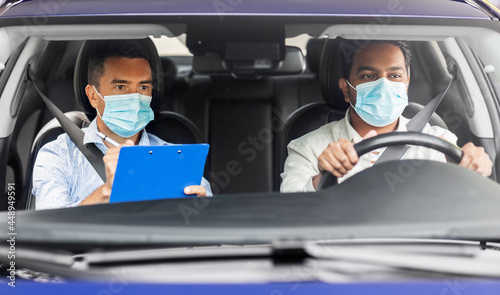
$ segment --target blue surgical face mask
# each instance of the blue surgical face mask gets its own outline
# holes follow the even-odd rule
[[[93,85],[93,87],[99,97],[105,101],[105,108],[102,117],[97,109],[96,109],[99,116],[110,130],[116,134],[124,138],[128,138],[134,135],[143,129],[148,123],[154,119],[154,114],[150,106],[150,103],[153,97],[136,93],[117,95],[110,95],[103,98]]]
[[[355,88],[346,80],[350,87],[357,91],[355,107],[351,105],[359,116],[368,124],[377,127],[387,126],[397,120],[401,115],[408,104],[407,87],[406,83],[390,81],[385,78],[381,78],[375,81],[360,84]]]

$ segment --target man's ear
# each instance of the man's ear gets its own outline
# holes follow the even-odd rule
[[[350,102],[349,94],[349,90],[347,82],[347,80],[343,77],[339,79],[338,84],[339,82],[339,87],[341,90],[344,96],[344,100],[347,102]]]
[[[92,85],[88,84],[85,88],[85,91],[90,103],[92,106],[92,107],[97,109],[98,108],[97,95]]]

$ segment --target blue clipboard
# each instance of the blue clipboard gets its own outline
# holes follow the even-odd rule
[[[162,199],[188,197],[183,191],[186,186],[193,185],[200,185],[202,179],[205,163],[209,148],[209,144],[183,144],[179,145],[145,146],[121,147],[110,199],[110,203]]]

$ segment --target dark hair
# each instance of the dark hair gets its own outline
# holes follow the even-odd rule
[[[408,73],[410,68],[411,51],[406,43],[402,41],[386,40],[342,40],[340,43],[341,58],[342,76],[347,79],[349,79],[349,75],[352,67],[354,55],[360,52],[364,48],[370,45],[375,44],[391,44],[395,46],[399,47],[403,54],[405,62],[405,66]]]
[[[90,50],[88,64],[88,83],[99,88],[99,82],[104,74],[104,64],[107,59],[114,57],[137,58],[144,58],[149,62],[151,69],[151,59],[147,51],[139,42],[132,40],[107,40],[105,41],[93,41]]]

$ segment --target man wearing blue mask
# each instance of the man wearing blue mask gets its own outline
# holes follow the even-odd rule
[[[410,121],[401,115],[408,104],[407,90],[410,80],[409,72],[411,52],[406,44],[400,41],[371,41],[363,47],[356,47],[356,42],[351,42],[350,46],[357,49],[342,51],[342,76],[339,80],[339,86],[343,93],[345,101],[350,104],[344,119],[326,124],[318,129],[290,142],[288,146],[289,155],[285,163],[281,188],[281,192],[312,191],[316,190],[321,179],[326,171],[331,173],[341,181],[371,166],[378,160],[383,149],[376,150],[359,158],[352,145],[362,140],[380,134],[398,131],[406,131],[406,124]],[[463,146],[464,157],[459,165],[475,171],[488,177],[492,171],[492,162],[482,147],[477,147],[472,143],[468,143]],[[445,162],[447,158],[441,153],[425,147],[411,146],[402,159],[424,159]],[[448,130],[427,124],[422,132],[442,138],[454,144],[457,142],[457,137]]]
[[[36,197],[36,209],[46,209],[105,203],[109,202],[120,149],[122,146],[143,145],[162,145],[169,144],[154,135],[147,133],[143,128],[155,117],[150,106],[154,84],[148,53],[139,43],[132,41],[112,41],[101,46],[93,51],[89,59],[88,82],[85,90],[91,105],[96,109],[97,116],[85,130],[84,143],[93,143],[105,154],[103,158],[107,180],[103,182],[94,169],[71,140],[67,134],[60,135],[56,140],[45,145],[38,153],[33,172],[33,193]],[[205,196],[212,194],[209,183],[203,178],[201,184],[187,187],[184,193]],[[114,146],[98,137],[97,132],[100,132],[120,145]]]

